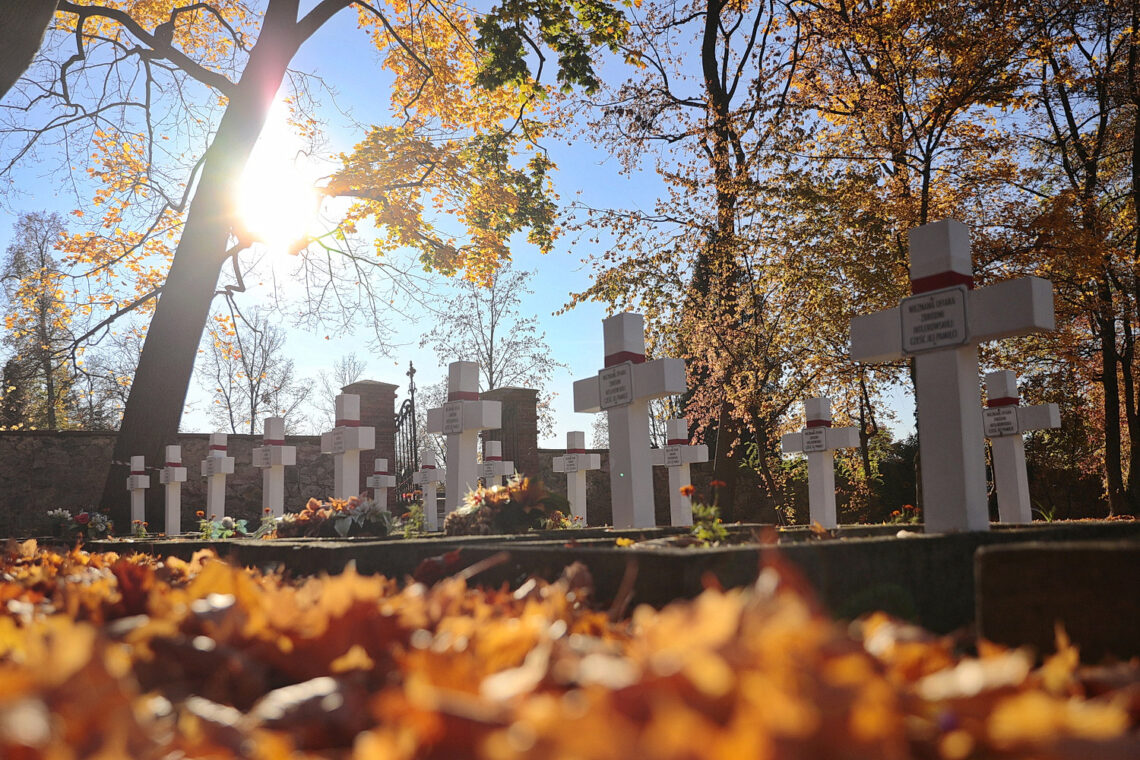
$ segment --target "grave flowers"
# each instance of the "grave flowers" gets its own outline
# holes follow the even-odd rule
[[[392,515],[374,500],[362,500],[357,495],[344,500],[333,498],[324,503],[312,497],[299,513],[288,513],[276,520],[277,538],[300,537],[388,536],[393,526]]]
[[[564,516],[570,513],[569,503],[565,496],[548,492],[540,481],[517,475],[510,478],[505,486],[480,487],[468,492],[463,505],[445,518],[444,529],[446,535],[489,535],[522,532],[550,527],[570,527],[571,523]]]
[[[113,531],[114,525],[112,520],[104,513],[84,510],[76,514],[64,528],[64,532],[68,535],[77,535],[92,539],[97,539],[107,537]]]

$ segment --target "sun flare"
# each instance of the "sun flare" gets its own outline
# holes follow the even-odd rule
[[[314,185],[317,172],[304,159],[301,140],[291,129],[287,119],[289,107],[278,99],[271,109],[266,125],[248,162],[235,193],[238,214],[248,234],[275,254],[292,251],[296,243],[316,233],[319,196]]]

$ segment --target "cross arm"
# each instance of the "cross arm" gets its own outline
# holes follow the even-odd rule
[[[574,405],[575,412],[601,412],[599,382],[595,375],[581,380],[575,381],[573,385]]]
[[[854,427],[829,428],[826,437],[828,449],[849,448],[855,448],[860,445],[858,428]]]
[[[1053,287],[1051,281],[1031,276],[1001,282],[970,292],[967,313],[971,342],[979,342],[1046,331],[1055,330]]]
[[[785,454],[801,453],[803,450],[803,436],[801,432],[792,432],[781,436],[781,452]]]
[[[687,386],[684,360],[675,358],[662,358],[635,365],[633,369],[633,391],[635,398],[648,399],[681,394],[687,392]]]
[[[1019,407],[1017,411],[1019,428],[1021,432],[1061,427],[1058,404],[1053,403]]]
[[[896,307],[877,312],[852,318],[850,325],[850,354],[852,360],[863,362],[878,362],[895,360],[903,357],[900,315],[900,308]]]

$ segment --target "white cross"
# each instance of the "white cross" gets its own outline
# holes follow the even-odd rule
[[[266,417],[263,424],[263,446],[252,449],[252,465],[263,470],[263,492],[262,507],[275,517],[284,516],[284,467],[296,465],[296,446],[285,446],[285,422],[283,417]]]
[[[483,444],[484,453],[480,473],[487,487],[494,485],[502,485],[504,477],[513,475],[515,471],[513,462],[503,460],[501,442],[497,441],[485,440]]]
[[[130,491],[132,523],[145,521],[145,491],[150,485],[150,479],[145,470],[145,458],[141,456],[131,456],[131,472],[126,481],[126,489]]]
[[[479,401],[478,384],[479,365],[474,362],[458,361],[449,364],[448,400],[443,406],[428,410],[427,432],[446,434],[446,503],[445,512],[449,513],[459,507],[467,491],[475,487],[480,473],[477,458],[478,433],[486,429],[498,429],[501,425],[501,401]]]
[[[668,468],[671,524],[675,526],[692,526],[693,520],[691,497],[681,493],[682,487],[691,485],[690,464],[708,461],[708,449],[706,444],[690,445],[687,420],[682,417],[666,420],[666,447],[651,450],[652,463],[657,466],[664,466]]]
[[[646,362],[645,356],[644,320],[641,314],[621,313],[603,320],[605,367],[594,376],[574,382],[574,408],[576,412],[607,412],[610,449],[609,458],[614,527],[650,527],[655,525],[652,473],[650,459],[649,416],[648,403],[652,399],[686,392],[685,367],[682,359],[664,358]]]
[[[902,300],[899,307],[854,318],[851,323],[851,359],[864,362],[879,362],[914,356],[925,527],[930,532],[989,529],[982,427],[977,352],[978,343],[1054,329],[1052,283],[1038,277],[1025,277],[974,290],[968,227],[958,222],[947,220],[912,229],[909,235],[912,296]]]
[[[994,478],[996,487],[1000,523],[1032,523],[1032,515],[1022,434],[1026,431],[1061,427],[1058,404],[1051,403],[1040,405],[1020,406],[1016,374],[1008,369],[987,374],[985,378],[987,406],[983,413],[984,435],[991,439]]]
[[[375,427],[360,425],[360,396],[355,394],[340,394],[335,398],[336,419],[334,429],[321,435],[321,453],[334,455],[334,481],[333,498],[344,500],[360,494],[360,451],[375,449]]]
[[[165,450],[165,464],[159,475],[160,483],[165,485],[165,520],[164,529],[167,536],[176,536],[182,532],[181,517],[181,483],[187,481],[187,469],[181,464],[181,447],[177,445],[166,445]]]
[[[206,512],[209,517],[219,519],[225,517],[226,475],[234,473],[234,458],[227,455],[227,433],[215,433],[210,435],[208,456],[201,463],[201,476],[208,478],[207,489],[207,508]]]
[[[806,427],[800,431],[783,435],[781,439],[782,453],[804,453],[808,461],[809,493],[809,512],[811,521],[829,529],[838,527],[834,478],[834,451],[841,448],[854,448],[859,446],[859,431],[855,427],[833,428],[831,417],[831,398],[817,397],[804,400]]]
[[[567,473],[567,494],[573,516],[581,519],[585,525],[587,518],[587,470],[601,469],[600,454],[585,452],[585,433],[581,431],[569,431],[567,435],[567,446],[565,455],[553,458],[553,471]]]
[[[437,485],[446,479],[446,470],[437,467],[437,462],[435,452],[424,448],[421,452],[421,469],[413,474],[413,483],[421,486],[427,530],[432,531],[439,530]]]
[[[374,502],[383,509],[387,510],[387,488],[394,488],[396,484],[396,477],[388,473],[388,460],[384,458],[376,458],[374,461],[373,474],[366,479],[366,486],[374,490]]]

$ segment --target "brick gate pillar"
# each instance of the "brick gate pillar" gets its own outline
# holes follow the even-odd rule
[[[499,388],[480,393],[480,399],[502,402],[502,421],[500,430],[488,430],[483,433],[484,439],[501,441],[503,460],[513,461],[517,472],[537,478],[540,474],[538,451],[537,390],[524,388]]]
[[[361,425],[375,427],[375,450],[361,453],[359,493],[366,490],[365,479],[373,473],[373,458],[387,458],[390,473],[395,466],[395,404],[397,385],[369,380],[362,380],[342,387],[342,393],[360,395]],[[392,512],[395,504],[395,489],[388,489],[387,498],[387,508]]]

